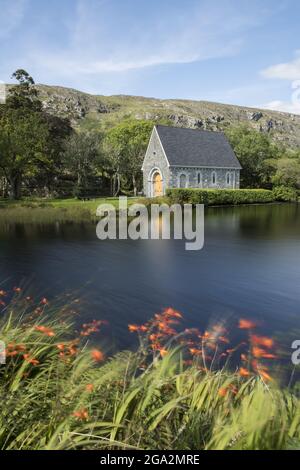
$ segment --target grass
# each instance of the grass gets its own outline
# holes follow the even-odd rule
[[[32,198],[25,198],[19,201],[14,201],[6,199],[0,199],[0,218],[2,222],[14,222],[31,223],[35,222],[44,223],[49,223],[57,221],[90,221],[95,219],[96,209],[101,204],[110,204],[117,208],[119,202],[119,198],[100,198],[84,201],[73,198],[67,199],[54,199]],[[129,205],[138,200],[134,198],[128,198]]]
[[[261,364],[248,366],[248,373],[229,369],[227,361],[222,367],[213,367],[216,355],[211,359],[202,351],[212,348],[212,342],[227,344],[220,325],[200,336],[195,329],[176,334],[173,329],[182,315],[170,308],[144,325],[129,325],[130,331],[139,333],[140,347],[136,352],[124,351],[106,359],[103,352],[90,344],[90,335],[102,328],[102,322],[96,321],[82,326],[80,332],[74,333],[73,316],[74,302],[67,307],[51,306],[45,298],[37,302],[22,295],[19,289],[15,289],[15,296],[5,306],[6,292],[0,291],[2,306],[0,325],[1,340],[6,343],[7,361],[0,369],[0,387],[2,404],[0,415],[0,449],[36,450],[101,449],[185,449],[189,450],[234,449],[283,449],[300,447],[300,402],[297,396],[286,390],[281,390],[271,378],[267,381],[266,367]],[[269,355],[273,340],[261,337],[260,341]],[[245,328],[246,334],[254,325],[242,319],[239,326]],[[191,334],[195,337],[192,349]],[[200,344],[197,350],[195,340]]]

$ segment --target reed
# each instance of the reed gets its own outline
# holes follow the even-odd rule
[[[130,325],[128,330],[139,335],[141,345],[136,352],[124,351],[107,358],[101,349],[93,347],[89,341],[90,336],[101,329],[103,322],[96,320],[85,325],[75,334],[72,300],[67,306],[51,305],[47,299],[35,300],[25,296],[19,288],[15,288],[14,297],[8,302],[9,294],[1,290],[0,336],[6,345],[6,364],[0,367],[1,411],[0,416],[0,449],[31,449],[63,450],[74,449],[186,449],[190,450],[231,449],[294,449],[300,447],[300,399],[292,392],[279,388],[264,366],[250,364],[230,370],[226,357],[222,366],[216,360],[217,353],[211,344],[224,344],[229,351],[225,332],[215,326],[212,330],[200,334],[196,329],[180,333],[173,331],[182,314],[171,309],[166,310],[144,325]],[[272,339],[257,336],[249,346],[258,348],[271,357]],[[244,318],[238,325],[253,337],[254,325]],[[208,350],[215,351],[209,359]]]

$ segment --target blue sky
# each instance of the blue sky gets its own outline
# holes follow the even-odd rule
[[[66,86],[97,94],[125,94],[151,96],[161,98],[179,98],[214,101],[243,105],[268,107],[300,114],[300,2],[296,0],[209,0],[77,0],[0,0],[0,80],[8,82],[13,71],[21,67],[29,71],[38,83]]]

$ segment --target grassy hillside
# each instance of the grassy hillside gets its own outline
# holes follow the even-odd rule
[[[213,130],[222,130],[245,122],[251,127],[270,134],[275,141],[280,142],[288,146],[300,146],[300,116],[279,112],[201,101],[179,100],[161,100],[153,98],[120,95],[112,96],[95,96],[72,89],[39,85],[40,96],[46,109],[55,114],[70,118],[74,126],[88,130],[106,128],[116,124],[126,118],[149,119],[156,120],[164,118],[169,120],[177,126]]]

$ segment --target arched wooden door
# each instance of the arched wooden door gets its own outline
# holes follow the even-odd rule
[[[155,172],[153,176],[153,195],[154,197],[158,197],[163,195],[163,183],[162,178],[159,172]]]

